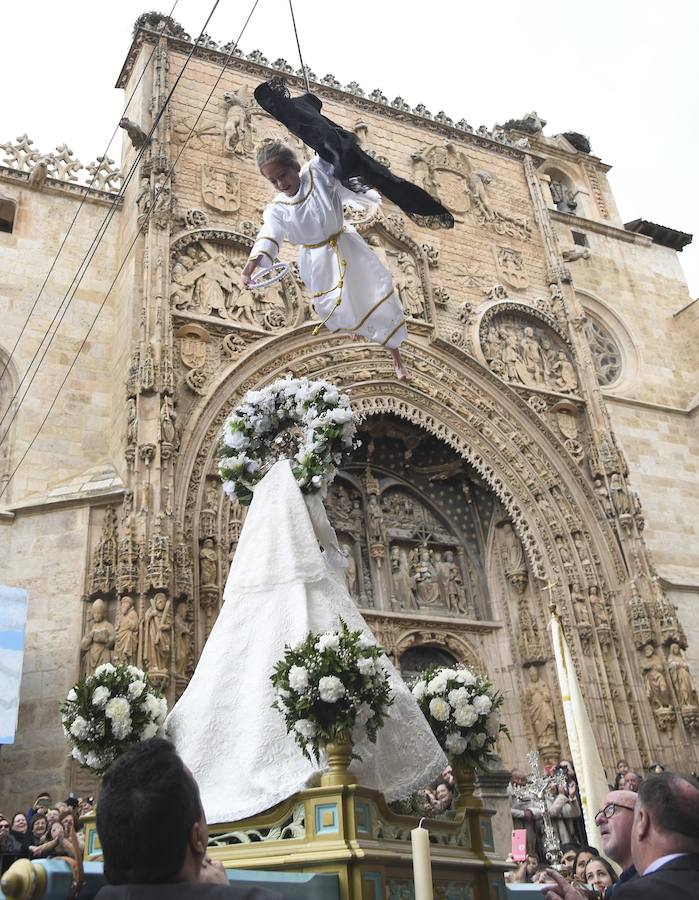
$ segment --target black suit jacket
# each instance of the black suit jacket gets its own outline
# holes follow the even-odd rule
[[[699,895],[699,855],[688,854],[671,861],[648,875],[633,879],[622,885],[613,893],[614,900],[696,900]]]
[[[175,884],[143,884],[109,885],[101,887],[94,900],[283,900],[282,894],[264,889],[210,884],[185,883]]]

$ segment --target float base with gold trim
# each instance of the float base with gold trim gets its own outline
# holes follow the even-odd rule
[[[238,822],[210,825],[210,855],[229,869],[293,873],[322,873],[336,876],[337,890],[325,891],[325,900],[337,897],[341,900],[411,900],[414,896],[410,831],[418,825],[418,818],[396,814],[378,792],[353,784],[325,784],[319,787],[309,788],[262,814]],[[451,818],[425,819],[423,824],[430,832],[434,897],[452,900],[502,900],[505,896],[503,872],[512,867],[495,853],[491,819],[494,813],[473,796],[465,794]],[[100,851],[94,820],[86,822],[86,859],[97,859]],[[272,888],[284,894],[282,882],[275,882]]]

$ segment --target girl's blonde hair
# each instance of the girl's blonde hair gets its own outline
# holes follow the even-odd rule
[[[278,161],[286,165],[292,165],[298,163],[297,155],[292,148],[280,140],[272,139],[268,139],[259,144],[256,153],[256,161],[259,169],[273,161]]]

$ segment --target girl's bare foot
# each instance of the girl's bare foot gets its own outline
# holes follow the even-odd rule
[[[406,383],[410,382],[412,378],[411,374],[404,362],[398,348],[389,350],[393,359],[394,367],[396,376],[399,381]]]
[[[350,335],[352,341],[358,341],[361,339],[359,334],[355,333],[352,333],[351,336]]]

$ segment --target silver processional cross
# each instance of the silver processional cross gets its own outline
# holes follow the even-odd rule
[[[552,786],[565,786],[565,774],[559,770],[548,776],[541,773],[538,751],[533,751],[527,754],[532,773],[527,779],[526,786],[513,786],[513,795],[520,800],[536,800],[541,803],[544,828],[544,850],[547,862],[555,868],[559,868],[561,855],[559,837],[553,826],[547,803],[547,793]]]

